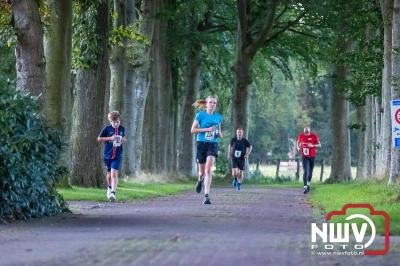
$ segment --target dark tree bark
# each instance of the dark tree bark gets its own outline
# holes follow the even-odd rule
[[[358,136],[357,140],[358,158],[357,169],[356,178],[359,179],[366,179],[367,175],[366,176],[365,155],[364,157],[365,151],[365,106],[358,106],[356,111],[357,113],[357,122],[360,126],[360,127],[357,131],[357,136]]]
[[[348,127],[348,122],[349,104],[342,90],[344,81],[348,79],[349,75],[347,70],[343,64],[343,62],[337,62],[334,68],[333,74],[334,78],[332,83],[333,89],[331,101],[332,133],[332,154],[331,173],[329,179],[332,181],[348,181],[352,179],[351,172],[350,141],[350,133]],[[340,46],[340,52],[342,53],[351,51],[351,41],[348,41]]]
[[[124,46],[119,44],[112,46],[110,57],[110,74],[111,72],[110,90],[109,111],[118,110],[122,114],[124,114],[123,105],[123,96],[126,86],[126,75],[127,65]],[[113,23],[113,28],[118,28],[126,25],[126,0],[114,0],[114,13],[115,15]]]
[[[393,8],[394,0],[380,0],[380,3],[382,14],[384,30],[384,67],[382,77],[382,103],[381,122],[380,161],[377,168],[377,177],[381,178],[389,175],[391,156],[391,112],[390,108],[391,92],[391,77],[392,68],[391,61],[392,39],[392,30]]]
[[[251,10],[252,7],[251,0],[237,0],[238,18],[236,49],[235,62],[232,68],[235,74],[235,82],[233,92],[233,102],[232,115],[234,128],[240,127],[244,128],[245,132],[248,132],[248,110],[249,96],[248,87],[252,81],[250,70],[254,57],[259,50],[267,46],[275,39],[298,24],[305,15],[308,11],[304,10],[297,14],[297,17],[292,20],[287,21],[283,21],[284,14],[288,13],[287,3],[281,3],[283,8],[281,12],[277,15],[277,8],[280,3],[276,0],[271,0],[263,15],[258,17],[253,17]],[[284,25],[279,28],[274,28],[276,24]]]
[[[172,64],[171,67],[172,90],[171,101],[171,118],[172,116],[171,122],[172,130],[171,128],[170,141],[171,145],[167,146],[167,154],[171,154],[171,160],[167,159],[169,171],[172,175],[178,175],[178,147],[179,129],[182,127],[178,125],[179,117],[179,101],[178,103],[179,95],[178,72],[178,68],[176,64]]]
[[[16,60],[16,68],[17,78],[16,85],[17,89],[25,92],[29,92],[31,95],[36,96],[41,107],[42,112],[46,115],[46,105],[45,101],[46,97],[46,71],[43,41],[43,36],[40,19],[38,1],[34,0],[14,0],[12,3],[12,22],[17,34],[17,41],[15,50]]]
[[[366,176],[365,179],[371,179],[372,172],[373,170],[372,166],[373,156],[373,146],[372,141],[373,137],[372,130],[373,132],[372,121],[372,103],[371,96],[367,96],[366,98],[365,113],[365,123],[366,128],[365,131],[364,146],[365,144],[364,152],[365,168],[365,172]]]
[[[155,3],[155,10],[156,14],[153,29],[153,36],[150,55],[151,61],[151,83],[150,87],[149,98],[146,104],[146,112],[145,125],[147,128],[145,137],[150,145],[146,147],[145,153],[150,153],[146,156],[148,168],[147,171],[164,174],[170,173],[171,169],[171,156],[176,156],[176,151],[172,154],[168,154],[168,146],[171,145],[170,140],[174,130],[171,104],[172,104],[172,82],[171,61],[169,57],[168,44],[168,22],[162,16],[158,16],[159,13],[167,8],[167,1],[163,0],[157,0]]]
[[[195,154],[193,142],[193,135],[189,130],[193,122],[195,114],[195,110],[192,106],[197,96],[200,84],[201,49],[201,45],[198,43],[192,43],[193,47],[188,48],[184,79],[184,91],[181,123],[180,138],[179,167],[179,171],[181,175],[188,176],[194,176],[196,171],[194,163],[195,159]]]
[[[155,153],[156,161],[156,172],[161,173],[168,172],[169,169],[167,161],[171,160],[169,156],[173,156],[177,153],[172,154],[168,154],[168,145],[173,144],[168,141],[173,129],[171,123],[171,109],[172,87],[171,64],[168,51],[168,26],[167,21],[157,18],[155,27],[153,47],[153,67],[152,72],[153,76],[155,95],[156,121],[155,139],[156,147]],[[160,0],[156,2],[160,4],[157,8],[158,13],[166,7],[166,1]]]
[[[147,126],[145,119],[145,110],[149,95],[151,62],[150,55],[150,46],[153,42],[153,31],[155,20],[155,2],[150,0],[146,0],[141,2],[141,15],[142,19],[141,34],[147,38],[149,44],[145,48],[139,62],[128,62],[127,77],[127,86],[125,99],[127,100],[125,106],[128,123],[128,133],[129,141],[127,145],[127,165],[126,170],[128,175],[137,175],[142,169],[144,165],[141,163],[145,161],[143,155],[147,154],[143,151],[150,149],[147,143],[147,136],[143,136],[143,131],[148,135],[152,133],[143,129]],[[127,18],[129,24],[133,23],[136,19],[135,5],[132,1],[128,1]]]
[[[97,64],[92,65],[89,69],[78,69],[76,78],[74,94],[73,121],[71,139],[71,160],[70,175],[71,183],[75,185],[99,187],[104,181],[103,166],[101,158],[101,144],[97,142],[97,137],[103,125],[103,120],[105,115],[104,108],[104,96],[108,86],[108,73],[109,69],[108,62],[108,37],[109,25],[108,21],[109,7],[108,1],[102,1],[97,8],[96,21],[96,33],[98,37],[99,52],[97,55]]]
[[[49,30],[49,36],[46,36],[45,41],[46,68],[48,88],[46,97],[47,111],[47,116],[49,124],[62,130],[64,136],[69,136],[69,132],[71,127],[72,98],[71,81],[71,50],[72,46],[71,42],[72,38],[72,0],[46,0],[51,10],[51,22]]]

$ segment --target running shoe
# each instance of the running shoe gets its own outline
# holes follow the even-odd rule
[[[109,198],[111,202],[115,202],[116,198],[115,196],[115,192],[112,191],[110,194],[110,197]]]
[[[308,191],[307,186],[304,186],[304,190],[303,193],[306,194],[307,194]]]
[[[203,204],[211,204],[211,203],[210,199],[208,195],[207,194],[204,198]]]
[[[239,191],[241,188],[241,183],[237,182],[237,190]]]
[[[232,184],[235,188],[237,185],[238,181],[236,177],[234,178],[233,179]]]
[[[310,185],[307,185],[307,192],[310,192],[311,190],[311,189]]]
[[[202,185],[204,181],[204,178],[201,178],[201,180],[197,181],[195,188],[195,191],[198,193],[200,193],[202,189]]]

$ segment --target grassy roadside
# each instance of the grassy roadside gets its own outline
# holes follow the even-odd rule
[[[341,184],[318,184],[314,185],[310,197],[311,204],[317,207],[316,211],[325,215],[329,212],[335,210],[340,210],[345,204],[352,203],[368,203],[372,205],[375,210],[387,212],[390,218],[390,235],[400,235],[400,185],[391,186],[387,186],[385,182],[355,183]],[[377,216],[368,216],[373,220],[377,227],[377,232],[382,235],[384,231],[384,218]],[[338,216],[332,221],[339,222],[344,222],[343,216]],[[347,213],[357,213],[368,214],[367,211],[354,210]]]
[[[130,201],[152,198],[159,196],[163,196],[175,194],[186,190],[193,189],[193,184],[189,183],[179,183],[145,184],[141,184],[130,182],[120,181],[118,186],[117,195],[117,199],[119,202]],[[62,195],[65,200],[74,200],[97,201],[107,201],[106,194],[106,190],[102,188],[91,188],[74,187],[70,188],[60,188],[56,190]]]

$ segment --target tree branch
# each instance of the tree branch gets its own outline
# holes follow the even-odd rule
[[[299,34],[309,37],[313,38],[317,38],[317,36],[312,34],[308,33],[293,29],[289,28],[288,31],[289,31]]]
[[[285,27],[284,27],[280,30],[274,33],[271,37],[266,40],[265,39],[264,45],[266,45],[272,41],[272,40],[276,39],[279,35],[283,33],[299,22],[299,20],[305,16],[307,12],[305,11],[301,13],[295,20],[291,21],[288,22]]]
[[[239,19],[239,29],[240,29],[243,42],[244,44],[245,37],[248,32],[248,12],[247,14],[248,8],[248,0],[237,0],[238,13]]]
[[[275,19],[275,21],[279,21],[279,20],[284,13],[286,13],[286,12],[288,8],[288,4],[289,3],[285,2],[285,6],[283,10],[279,13]]]
[[[266,19],[265,23],[260,32],[257,38],[249,45],[248,49],[248,53],[250,57],[253,57],[256,53],[259,48],[262,47],[267,37],[269,32],[271,31],[274,20],[277,5],[278,1],[276,0],[272,0],[270,8],[267,13]]]
[[[223,24],[219,25],[214,25],[206,29],[205,32],[213,33],[216,32],[233,31],[236,29],[234,28],[230,28],[227,26]]]

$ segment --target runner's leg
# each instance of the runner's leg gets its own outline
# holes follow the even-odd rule
[[[308,181],[311,182],[313,171],[315,159],[315,157],[311,157],[310,159],[309,157],[310,163],[310,169],[309,174]]]
[[[203,179],[205,175],[205,169],[206,165],[205,163],[203,164],[198,163],[199,174],[198,177],[198,181],[202,181],[200,180]]]
[[[212,179],[212,169],[215,159],[215,157],[213,156],[207,156],[207,158],[205,166],[204,187],[205,185],[205,194],[209,194],[210,190],[211,183]]]
[[[308,178],[309,172],[309,167],[310,167],[308,158],[307,157],[303,157],[302,159],[303,169],[303,181],[305,188],[307,185]]]
[[[116,192],[117,187],[118,183],[118,170],[112,168],[111,171],[111,188],[113,192]]]

